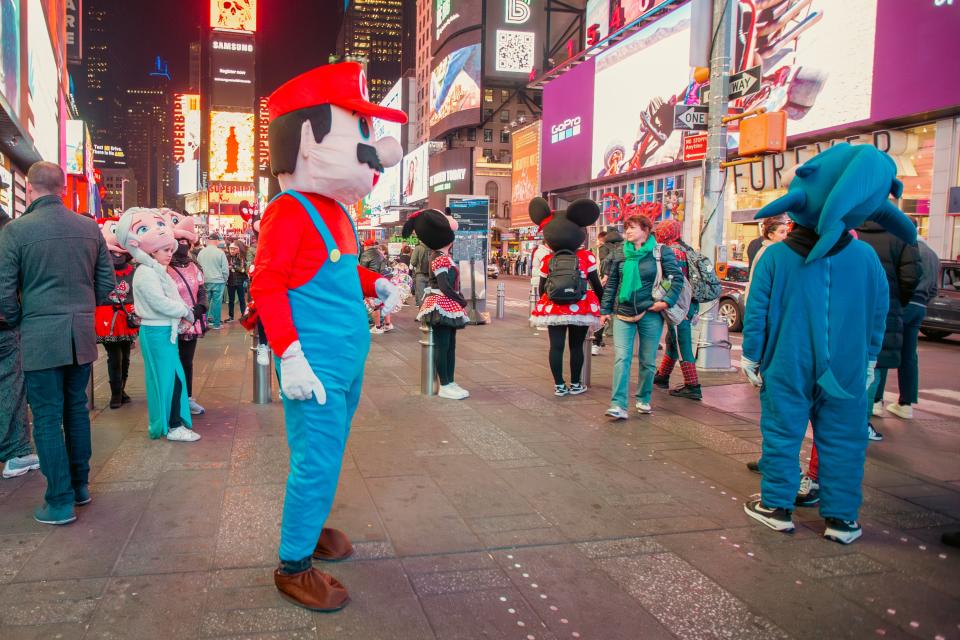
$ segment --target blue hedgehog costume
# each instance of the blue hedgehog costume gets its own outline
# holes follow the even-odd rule
[[[829,148],[798,168],[786,194],[757,212],[757,219],[787,213],[797,225],[784,242],[770,246],[756,264],[745,314],[742,368],[754,384],[761,384],[761,430],[763,435],[761,500],[745,506],[746,513],[773,529],[793,531],[791,515],[800,481],[799,455],[808,420],[813,424],[814,438],[820,458],[821,514],[827,521],[826,537],[847,543],[861,535],[856,521],[862,498],[861,485],[867,443],[866,394],[883,339],[888,302],[887,281],[879,259],[871,246],[853,238],[848,231],[871,219],[911,244],[916,244],[916,227],[888,198],[903,193],[892,158],[871,146],[842,144]]]

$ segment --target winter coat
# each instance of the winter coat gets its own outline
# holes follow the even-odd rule
[[[248,262],[243,254],[238,254],[237,256],[229,255],[227,257],[229,272],[227,283],[228,286],[242,286],[247,282],[248,278],[247,267],[248,269]]]
[[[600,309],[601,314],[606,315],[614,314],[629,317],[634,317],[648,310],[655,303],[651,296],[656,277],[656,259],[652,251],[639,261],[638,268],[641,273],[642,287],[634,296],[632,300],[622,302],[618,300],[620,284],[625,263],[625,256],[622,243],[610,256],[608,278],[604,288]],[[663,279],[682,284],[683,276],[673,251],[668,246],[658,245],[661,253],[661,270]],[[683,286],[671,286],[662,300],[669,306],[673,306],[679,298]]]
[[[921,277],[910,301],[925,307],[930,300],[937,296],[939,288],[940,272],[940,262],[937,255],[926,242],[920,240],[918,244],[921,266]]]
[[[386,259],[377,247],[372,246],[365,249],[361,255],[359,261],[359,265],[377,273],[383,274],[389,271],[389,265]]]
[[[134,342],[138,334],[138,327],[130,327],[129,317],[135,317],[135,303],[132,284],[134,271],[133,265],[128,263],[120,269],[115,269],[116,285],[108,297],[109,304],[98,305],[95,312],[97,343],[128,342]]]
[[[416,275],[420,275],[428,277],[430,272],[430,257],[429,259],[430,250],[421,243],[415,246],[412,251],[409,264],[412,272]]]
[[[868,222],[857,229],[858,238],[872,247],[878,256],[887,278],[890,299],[882,348],[877,363],[877,368],[897,368],[900,364],[900,355],[903,339],[903,324],[902,315],[903,307],[910,302],[920,279],[920,264],[919,253],[916,247],[910,246],[887,231],[876,222]]]

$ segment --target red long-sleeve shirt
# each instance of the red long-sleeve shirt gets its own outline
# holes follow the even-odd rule
[[[328,249],[306,210],[291,196],[283,196],[272,202],[265,211],[262,222],[250,291],[274,353],[282,356],[291,343],[299,339],[297,329],[293,321],[288,292],[310,281],[328,258]],[[359,251],[351,222],[346,214],[334,200],[318,194],[304,194],[315,206],[331,233],[341,253],[345,255],[357,255]],[[382,275],[358,266],[362,296],[376,297],[375,283]]]

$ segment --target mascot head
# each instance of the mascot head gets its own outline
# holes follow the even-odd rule
[[[407,120],[406,114],[401,111],[372,104],[368,99],[366,75],[361,65],[355,62],[346,62],[316,68],[292,79],[276,90],[268,99],[268,109],[270,116],[269,141],[272,169],[284,190],[293,190],[324,195],[345,204],[353,204],[370,192],[386,167],[395,166],[402,158],[402,148],[395,138],[374,139],[373,117],[404,124]]]
[[[424,245],[433,250],[440,250],[453,244],[458,226],[456,219],[451,216],[434,209],[426,209],[411,215],[403,225],[402,234],[404,238],[409,237],[415,231],[418,238]]]
[[[853,145],[842,143],[827,149],[797,168],[785,195],[762,208],[754,217],[761,219],[785,213],[797,224],[815,230],[820,237],[807,258],[808,263],[823,257],[836,243],[843,233],[859,226],[866,220],[873,220],[898,237],[911,244],[916,244],[916,226],[889,199],[890,194],[897,198],[902,195],[903,185],[896,177],[896,165],[888,155],[869,145]]]
[[[102,221],[100,226],[102,235],[104,238],[109,252],[120,254],[126,254],[130,253],[118,242],[116,235],[119,219],[115,218],[107,218]]]
[[[154,262],[150,255],[163,248],[176,249],[177,243],[172,229],[159,209],[137,208],[131,208],[124,213],[117,224],[116,235],[118,242],[140,263]]]
[[[542,230],[545,244],[553,251],[566,250],[573,252],[577,251],[586,241],[586,228],[596,222],[600,215],[600,209],[594,201],[587,199],[579,199],[575,201],[565,210],[559,210],[552,212],[547,201],[543,198],[537,197],[530,201],[528,208],[531,219]]]
[[[162,209],[161,212],[171,229],[176,240],[186,239],[190,244],[195,244],[199,239],[196,229],[196,222],[193,216],[180,213],[170,209]]]

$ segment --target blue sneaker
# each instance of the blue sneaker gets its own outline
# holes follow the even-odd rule
[[[89,491],[88,485],[82,485],[74,490],[75,498],[74,504],[77,506],[83,506],[89,504],[92,500]]]
[[[43,524],[58,525],[63,525],[71,523],[77,519],[72,505],[65,505],[57,507],[44,503],[43,506],[35,510],[35,520]]]
[[[38,456],[35,454],[29,454],[27,455],[8,459],[4,465],[2,473],[2,477],[7,479],[17,477],[25,474],[32,470],[38,470],[40,467]]]

